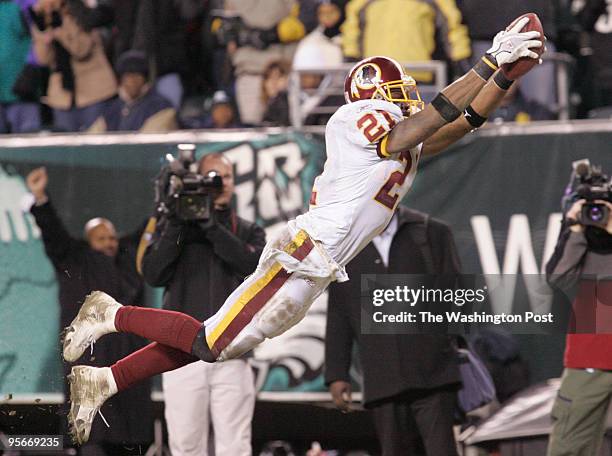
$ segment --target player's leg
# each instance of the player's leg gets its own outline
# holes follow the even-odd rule
[[[105,306],[84,324],[79,314],[71,326],[75,328],[68,346],[79,343],[87,348],[87,337],[115,331],[130,332],[160,343],[160,346],[149,346],[117,362],[111,369],[77,366],[73,368],[71,383],[72,409],[69,418],[73,427],[75,442],[81,443],[87,440],[93,419],[106,398],[150,376],[180,367],[197,359],[190,353],[207,362],[234,358],[253,348],[263,340],[280,334],[301,320],[314,300],[332,280],[325,271],[322,276],[310,278],[299,272],[289,273],[275,258],[283,257],[287,261],[294,260],[292,267],[302,267],[314,272],[329,270],[328,258],[303,231],[288,237],[287,231],[272,243],[262,256],[263,260],[255,272],[232,293],[220,310],[203,324],[184,313],[124,306],[110,312]],[[108,295],[101,294],[105,302],[111,299]],[[88,305],[89,297],[82,307],[97,307]],[[74,333],[79,336],[75,343]],[[102,326],[106,332],[97,330]],[[80,325],[89,328],[86,332]]]
[[[65,360],[73,362],[80,358],[84,351],[98,339],[104,335],[114,332],[129,332],[145,338],[180,350],[186,353],[191,353],[191,345],[201,325],[199,321],[188,315],[179,312],[130,306],[123,306],[110,296],[100,291],[96,291],[88,295],[77,315],[68,328],[64,329],[63,355]]]
[[[76,317],[65,331],[63,354],[66,360],[72,362],[77,360],[87,348],[103,335],[114,332],[128,332],[197,356],[204,361],[213,362],[221,356],[222,349],[244,328],[291,276],[291,270],[302,276],[308,276],[317,281],[317,289],[323,282],[325,288],[337,270],[321,247],[316,245],[304,230],[297,230],[288,224],[275,239],[267,244],[256,271],[243,282],[228,298],[220,310],[203,324],[187,314],[159,309],[153,309],[121,305],[110,296],[100,291],[93,292],[85,300]],[[289,314],[294,313],[294,305],[289,301],[287,310]],[[234,357],[224,355],[223,359]]]
[[[261,309],[257,311],[247,308],[237,313],[234,318],[230,312],[227,319],[217,322],[207,321],[204,326],[207,335],[208,345],[218,361],[234,359],[251,350],[266,339],[275,337],[285,332],[303,319],[307,311],[316,298],[329,285],[329,280],[319,278],[313,279],[292,272],[274,295],[267,299]],[[256,306],[257,301],[250,301]]]
[[[262,255],[263,260],[255,273],[237,289],[232,293],[218,312],[204,323],[193,345],[193,353],[197,356],[211,356],[220,361],[235,358],[250,350],[267,338],[272,338],[282,333],[301,320],[312,303],[325,289],[332,280],[329,274],[329,260],[320,247],[316,246],[304,231],[292,234],[288,230],[269,245]],[[309,271],[313,276],[307,275],[305,271]],[[317,271],[323,271],[317,276]]]
[[[209,362],[234,358],[251,349],[265,339],[281,333],[301,320],[313,301],[329,284],[330,278],[307,278],[298,273],[288,273],[274,258],[266,261],[231,294],[218,312],[203,324],[188,315],[176,312],[125,306],[116,313],[115,326],[118,331],[133,333],[158,342],[164,350],[161,360],[158,353],[162,348],[147,347],[119,361],[112,366],[112,372],[119,392],[151,376],[180,367],[199,358]],[[302,235],[292,246],[282,245],[297,261],[318,262],[321,256],[310,239]],[[149,356],[149,350],[153,350],[153,356]]]
[[[70,432],[75,443],[82,444],[88,440],[92,422],[100,408],[107,399],[120,391],[127,389],[133,384],[157,374],[175,369],[197,361],[196,357],[174,348],[157,343],[152,343],[117,362],[111,367],[74,366],[68,378],[70,386],[70,410],[68,416]]]
[[[203,324],[191,316],[178,312],[129,306],[123,306],[110,296],[100,291],[95,291],[88,295],[75,318],[65,330],[63,349],[64,359],[72,363],[81,357],[84,351],[103,335],[115,332],[128,332],[180,350],[186,353],[192,353],[192,346]],[[266,246],[256,271],[243,282],[228,298],[219,312],[209,320],[216,326],[219,319],[227,319],[229,311],[232,318],[248,303],[248,311],[261,308],[268,298],[273,295],[290,275],[277,260],[278,252],[287,257],[286,261],[303,262],[312,268],[329,266],[321,258],[313,255],[318,252],[309,236],[302,230],[294,234],[288,226]],[[207,350],[206,341],[200,340],[199,351],[196,355],[205,361],[212,362],[218,357],[218,352],[214,356]],[[253,317],[242,312],[241,319]],[[203,330],[199,336],[204,337]]]

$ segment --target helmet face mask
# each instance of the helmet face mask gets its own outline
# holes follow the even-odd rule
[[[355,65],[348,75],[345,81],[345,98],[348,103],[360,100],[371,99],[381,99],[395,104],[401,109],[404,116],[414,114],[424,108],[424,104],[417,89],[415,80],[406,74],[402,66],[394,60],[386,57],[378,56],[365,59]]]
[[[401,80],[391,81],[380,85],[377,89],[376,95],[381,94],[383,99],[399,106],[402,112],[405,117],[418,112],[424,108],[424,103],[421,99],[420,94],[416,86],[416,83],[412,77],[404,75]]]

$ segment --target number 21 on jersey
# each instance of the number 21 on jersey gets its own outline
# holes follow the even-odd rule
[[[395,186],[401,187],[404,183],[406,178],[412,167],[412,158],[409,150],[401,152],[400,159],[403,164],[403,169],[401,170],[394,171],[375,195],[374,200],[378,202],[393,211],[395,209],[399,196],[395,191]]]
[[[412,166],[412,158],[408,150],[401,153],[400,158],[404,166],[402,170],[398,170],[392,173],[384,184],[377,193],[374,199],[389,209],[394,210],[398,201],[399,195],[394,190],[396,185],[400,187],[404,184],[406,178]],[[386,126],[380,123],[374,114],[368,113],[360,118],[357,125],[369,142],[373,143],[379,141],[383,141],[383,137],[393,128],[396,122],[392,120],[389,114],[385,111],[377,111],[382,114],[387,122]]]

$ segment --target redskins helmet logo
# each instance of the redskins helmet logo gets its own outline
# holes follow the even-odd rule
[[[351,91],[353,96],[360,98],[359,89],[364,90],[369,90],[378,86],[382,81],[381,77],[382,73],[380,68],[378,65],[371,63],[366,63],[360,67],[355,71],[351,85]]]

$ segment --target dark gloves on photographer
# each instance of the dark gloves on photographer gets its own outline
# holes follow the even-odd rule
[[[33,22],[40,31],[46,31],[47,27],[44,14],[39,14],[33,9],[33,5],[28,7],[28,12]],[[63,22],[61,14],[58,10],[54,10],[52,13],[50,25],[51,28],[57,28],[62,26]]]

